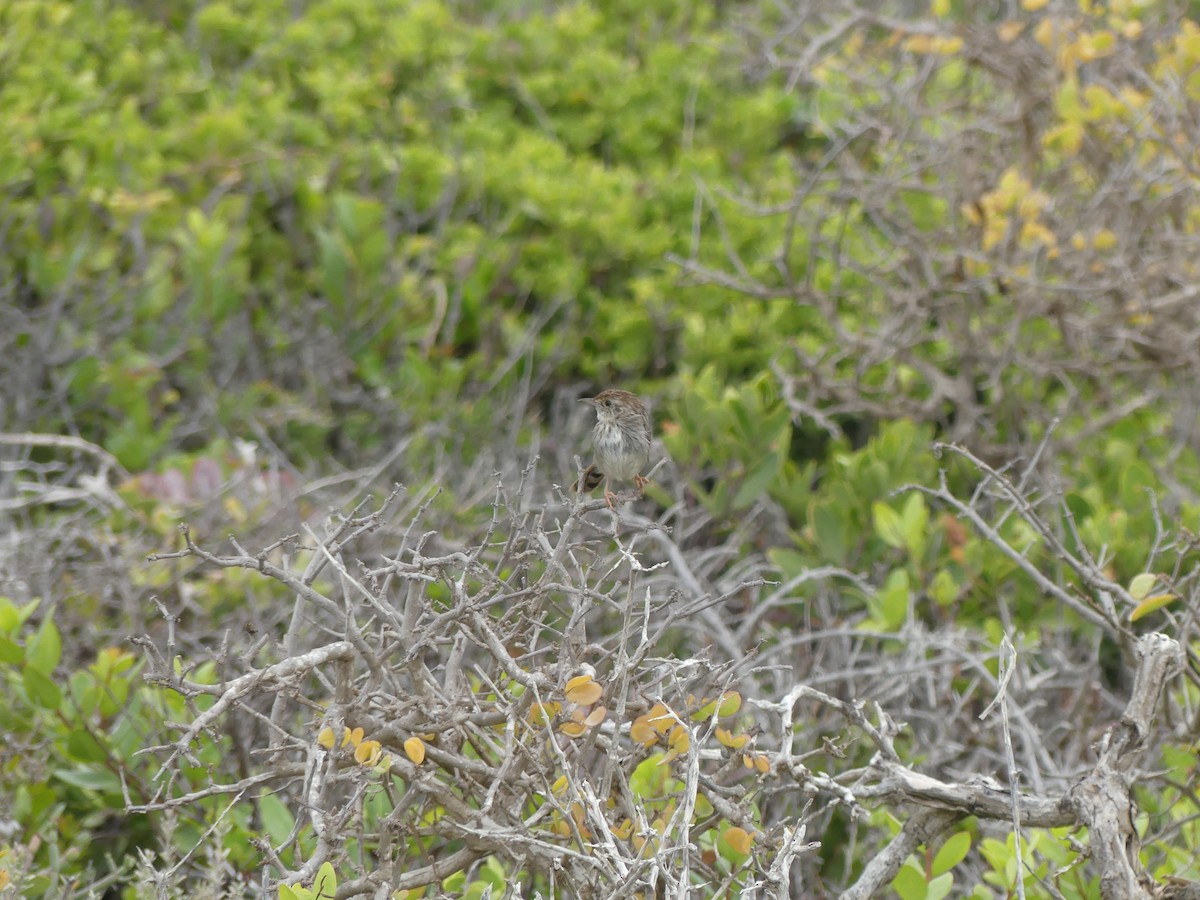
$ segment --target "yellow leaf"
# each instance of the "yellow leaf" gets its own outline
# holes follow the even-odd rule
[[[729,847],[739,854],[744,856],[750,853],[752,846],[753,840],[750,834],[740,827],[735,826],[728,829],[722,837]]]
[[[356,747],[360,746],[365,733],[363,728],[358,727],[347,733],[343,740],[343,747],[348,743],[352,744]]]
[[[332,749],[335,742],[334,734],[331,727],[326,726],[318,733],[317,743],[321,746],[327,749]]]
[[[1096,234],[1093,239],[1093,247],[1098,250],[1109,250],[1119,242],[1114,232],[1107,228],[1102,228]]]
[[[740,694],[736,691],[727,691],[722,696],[718,712],[721,719],[727,719],[735,715],[741,709],[742,699]]]
[[[1081,60],[1088,62],[1109,55],[1115,48],[1115,35],[1107,31],[1101,31],[1093,34],[1089,34],[1082,37],[1079,42],[1079,56]]]
[[[583,720],[584,724],[589,728],[594,727],[603,722],[606,717],[607,711],[604,706],[596,706]]]
[[[1057,150],[1069,156],[1074,156],[1081,149],[1084,137],[1084,128],[1079,122],[1067,122],[1046,131],[1042,138],[1042,145],[1048,149]]]
[[[1023,31],[1025,27],[1025,23],[1015,20],[1012,20],[1002,23],[998,27],[998,35],[1003,43],[1010,43],[1018,37]]]
[[[649,723],[659,733],[664,734],[672,728],[676,722],[676,718],[674,714],[661,703],[656,703],[646,716]]]
[[[1130,616],[1130,621],[1133,622],[1165,606],[1173,600],[1177,599],[1177,595],[1170,593],[1160,593],[1147,598],[1135,607]]]
[[[1045,18],[1035,27],[1034,36],[1035,40],[1047,50],[1052,50],[1056,41],[1056,24],[1052,18]]]
[[[531,707],[528,715],[528,719],[531,724],[540,724],[544,726],[548,726],[554,717],[558,715],[561,710],[561,704],[556,702],[550,702],[546,703],[534,703]]]
[[[740,734],[735,737],[729,730],[719,727],[715,729],[715,736],[722,745],[734,750],[741,749],[749,740],[749,735],[744,733]]]
[[[913,35],[904,42],[904,49],[909,52],[917,54],[927,54],[933,51],[934,39],[932,35]]]
[[[690,746],[690,734],[687,728],[682,725],[677,725],[672,730],[668,738],[668,744],[671,749],[682,753],[686,752]]]
[[[1028,12],[1034,12],[1043,8],[1048,4],[1049,0],[1022,0],[1021,5],[1022,9]]]
[[[638,717],[631,725],[630,732],[630,739],[643,746],[650,746],[657,742],[658,733],[654,727],[650,724],[648,716],[643,715]]]
[[[581,833],[585,838],[592,836],[586,825],[586,816],[582,804],[576,802],[571,804],[570,808],[570,812],[575,823]]]
[[[551,787],[552,793],[556,794],[560,794],[565,790],[568,785],[568,780],[566,775],[561,775],[553,784]]]
[[[419,737],[413,736],[405,740],[403,747],[406,754],[411,761],[418,766],[422,764],[426,754],[425,744]]]
[[[578,738],[587,731],[587,727],[581,722],[568,721],[561,724],[559,728],[560,733],[572,738]]]
[[[610,827],[611,833],[616,837],[623,840],[628,839],[632,833],[633,829],[633,823],[630,818],[625,818],[619,825]]]
[[[569,701],[582,705],[590,705],[598,701],[603,694],[603,687],[595,682],[591,675],[580,675],[568,680],[565,690],[565,695]]]
[[[382,752],[381,745],[378,741],[371,740],[369,741],[363,741],[357,745],[354,755],[356,762],[366,766],[373,766],[379,759]]]

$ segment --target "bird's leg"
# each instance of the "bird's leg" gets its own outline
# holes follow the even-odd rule
[[[605,483],[604,496],[606,504],[611,511],[615,512],[615,502],[618,496],[610,489],[609,480],[605,477]]]
[[[649,483],[649,479],[637,473],[634,477],[634,482],[641,495],[644,495],[645,486]]]

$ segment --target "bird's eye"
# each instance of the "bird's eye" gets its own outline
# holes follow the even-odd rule
[[[607,399],[603,402],[605,406],[611,408],[612,404],[612,400],[611,399]]]

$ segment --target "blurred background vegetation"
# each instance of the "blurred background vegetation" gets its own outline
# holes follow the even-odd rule
[[[1029,466],[1071,510],[1073,535],[1122,584],[1147,570],[1186,584],[1200,527],[1197,409],[1200,45],[1195,5],[1165,0],[872,3],[424,0],[1,0],[0,14],[0,478],[0,730],[0,869],[29,896],[138,896],[129,882],[136,848],[185,853],[206,831],[201,821],[164,829],[122,811],[154,768],[136,755],[179,710],[144,685],[125,635],[161,628],[156,596],[194,626],[197,643],[216,654],[224,624],[273,599],[260,582],[143,563],[145,553],[178,547],[181,519],[214,540],[230,532],[256,546],[398,482],[418,494],[436,485],[435,524],[465,542],[488,526],[494,472],[512,482],[536,456],[534,499],[550,504],[586,449],[588,424],[574,400],[616,385],[649,399],[667,465],[650,500],[704,511],[691,543],[729,551],[713,579],[754,559],[763,573],[785,581],[819,565],[841,565],[871,584],[822,607],[806,586],[747,638],[770,643],[792,628],[843,625],[894,634],[914,620],[995,640],[1007,629],[1035,648],[1052,633],[1101,680],[1114,653],[1087,624],[1049,601],[1009,560],[946,513],[892,492],[911,483],[969,490],[979,473],[933,453],[935,439],[960,443],[989,464]],[[1174,783],[1146,801],[1167,818],[1195,816],[1195,761],[1164,761]],[[234,871],[254,872],[259,857],[239,835],[263,826],[252,813],[227,820]],[[1194,828],[1147,852],[1165,872],[1195,848]],[[838,885],[862,864],[831,849],[822,875]],[[1164,600],[1148,614],[1193,635],[1191,617]],[[1005,535],[1053,569],[1014,516]],[[1096,701],[1098,722],[1120,705]]]

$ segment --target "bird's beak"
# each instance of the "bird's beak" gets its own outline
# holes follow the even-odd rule
[[[593,396],[592,398],[579,398],[579,402],[583,402],[596,407],[596,400]]]

